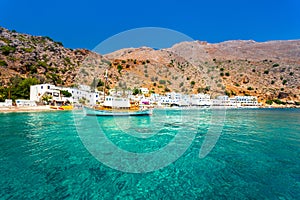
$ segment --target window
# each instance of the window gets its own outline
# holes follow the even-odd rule
[[[41,86],[41,89],[43,89],[43,86]]]
[[[48,89],[50,89],[50,86],[47,86]]]
[[[55,92],[53,94],[54,97],[59,97],[59,93]]]

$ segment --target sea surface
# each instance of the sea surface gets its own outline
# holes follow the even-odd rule
[[[217,111],[211,110],[162,109],[154,111],[152,116],[134,117],[86,117],[79,111],[27,113],[14,113],[0,114],[0,199],[300,199],[300,109],[246,109]]]

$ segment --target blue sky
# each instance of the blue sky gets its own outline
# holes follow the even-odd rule
[[[231,0],[223,1],[217,0],[203,1],[199,0],[183,1],[171,1],[167,0],[155,1],[113,1],[87,0],[83,1],[55,0],[50,1],[32,0],[25,1],[7,0],[1,0],[0,25],[11,30],[14,29],[20,32],[36,35],[49,36],[57,41],[61,41],[66,47],[73,48],[83,48],[92,49],[98,44],[108,38],[123,31],[135,28],[146,27],[159,27],[171,29],[181,32],[196,40],[206,41],[213,43],[236,39],[252,39],[258,41],[300,39],[300,1],[296,0],[265,0]]]

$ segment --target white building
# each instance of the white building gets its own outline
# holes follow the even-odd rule
[[[127,96],[132,95],[132,91],[130,90],[118,89],[118,90],[114,88],[109,90],[109,95],[114,96],[120,96],[118,97],[123,96]]]
[[[210,95],[201,93],[195,95],[191,95],[191,97],[190,102],[192,106],[210,106],[211,104],[211,102]]]
[[[47,84],[40,84],[38,85],[34,85],[30,87],[30,100],[33,101],[37,102],[41,102],[43,96],[48,95],[51,97],[51,101],[55,101],[58,102],[62,101],[64,102],[68,101],[72,103],[76,103],[83,102],[90,105],[94,105],[98,103],[100,95],[98,91],[92,92],[89,90],[92,89],[88,86],[82,86],[84,85],[79,86],[79,90],[78,88],[60,87],[56,87],[55,85]],[[61,93],[62,90],[68,91],[73,96],[69,97],[64,97]]]
[[[49,84],[38,84],[40,85],[36,85],[30,86],[30,100],[33,101],[38,102],[42,101],[42,97],[46,95],[48,95],[52,97],[52,100],[56,101],[60,101],[62,100],[60,94],[60,90],[55,87],[55,85]]]
[[[31,100],[18,99],[14,102],[16,102],[16,106],[19,107],[32,107],[37,106],[36,102]]]
[[[230,98],[227,96],[220,96],[216,99],[212,100],[212,105],[214,106],[218,106],[235,107],[256,107],[260,106],[260,105],[257,100],[257,97],[253,96],[236,96],[232,98]]]
[[[0,107],[12,107],[12,100],[10,99],[6,99],[5,102],[0,102]]]
[[[259,104],[257,100],[257,97],[255,96],[235,96],[234,98],[236,103],[241,105],[242,106],[259,106]]]
[[[149,89],[147,88],[139,88],[139,90],[140,90],[142,94],[149,94]]]
[[[188,95],[184,95],[179,93],[171,92],[172,93],[167,93],[166,96],[158,96],[158,104],[163,105],[168,105],[173,106],[171,105],[182,106],[189,106],[190,104],[190,97]]]
[[[99,101],[100,95],[99,91],[93,92],[86,90],[84,90],[89,88],[88,86],[86,87],[81,86],[82,89],[75,88],[61,87],[58,89],[67,91],[73,95],[70,97],[62,97],[61,99],[65,101],[68,101],[72,103],[78,103],[83,102],[86,104],[92,105],[96,105]]]

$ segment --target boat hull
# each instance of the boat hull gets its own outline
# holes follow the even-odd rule
[[[148,109],[147,110],[129,111],[119,111],[111,110],[113,111],[103,110],[97,110],[85,107],[84,110],[85,114],[88,116],[147,116],[152,115],[152,110]]]

